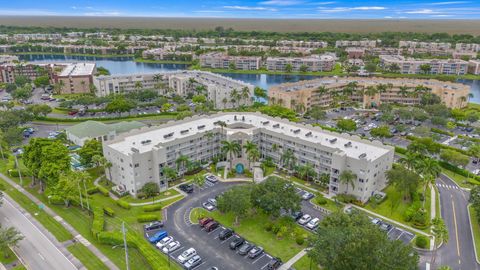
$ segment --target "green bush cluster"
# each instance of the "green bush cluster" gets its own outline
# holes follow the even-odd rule
[[[113,217],[115,215],[115,211],[111,208],[106,206],[103,207],[104,214],[109,215],[107,216]]]
[[[63,199],[60,196],[56,195],[52,195],[49,200],[50,204],[57,205],[63,205],[65,203]]]
[[[158,216],[154,214],[141,214],[143,215],[138,215],[137,217],[137,221],[140,222],[149,222],[158,220]]]
[[[328,203],[327,198],[326,200],[323,196],[319,195],[318,195],[316,199],[317,204],[320,205],[326,205]]]
[[[415,241],[415,245],[420,248],[424,249],[427,248],[428,241],[427,237],[423,236],[424,235],[420,235],[416,237]]]
[[[119,207],[123,208],[128,210],[129,208],[130,210],[131,206],[128,202],[121,200],[117,200],[116,203]]]
[[[102,208],[93,207],[93,220],[92,225],[91,232],[94,237],[97,237],[98,234],[104,230],[105,222],[104,216],[104,212]]]
[[[152,212],[157,211],[162,209],[162,204],[160,203],[156,204],[148,205],[142,207],[142,210],[145,212]]]
[[[102,186],[97,186],[99,192],[103,194],[103,195],[107,197],[108,195],[109,197],[109,190]]]
[[[466,170],[462,169],[447,162],[443,161],[439,161],[439,165],[445,169],[449,170],[455,173],[468,178],[469,177],[474,179],[475,180],[480,181],[480,176],[470,173]],[[476,185],[480,184],[480,182],[477,183],[472,181],[473,183],[471,184],[476,184]]]
[[[445,135],[450,136],[454,136],[454,133],[437,128],[433,127],[431,129],[432,132]]]

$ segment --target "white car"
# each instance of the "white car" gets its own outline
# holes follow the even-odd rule
[[[177,260],[182,264],[183,264],[191,258],[197,254],[195,249],[194,248],[190,248],[186,250],[181,254],[177,257]]]
[[[202,260],[200,256],[196,255],[195,255],[184,264],[184,268],[188,270],[190,270],[198,266],[202,263]]]
[[[173,242],[172,242],[168,244],[164,247],[163,246],[162,252],[166,254],[170,253],[178,249],[179,247],[180,249],[180,245],[179,241],[175,241]]]
[[[209,203],[213,205],[213,206],[217,206],[217,200],[213,198],[208,198],[207,201]]]
[[[213,211],[215,208],[215,206],[208,202],[204,202],[203,204],[202,202],[202,205],[205,209],[209,211]]]
[[[156,247],[161,250],[164,247],[173,241],[175,239],[171,236],[168,236],[164,238],[158,242],[157,241]]]
[[[312,230],[316,228],[319,224],[320,220],[319,218],[315,218],[311,220],[307,223],[306,228],[307,226],[307,228]]]
[[[372,219],[371,222],[375,225],[380,225],[381,221],[380,219],[376,218]]]
[[[298,222],[300,225],[304,225],[309,222],[312,218],[310,215],[306,214],[302,216],[298,221]]]

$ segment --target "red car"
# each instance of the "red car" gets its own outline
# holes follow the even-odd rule
[[[69,110],[68,115],[71,115],[72,116],[77,114],[79,112],[77,111],[70,111]]]
[[[204,217],[204,218],[199,219],[199,224],[201,227],[205,227],[204,226],[214,220],[213,219],[213,218],[208,217]]]

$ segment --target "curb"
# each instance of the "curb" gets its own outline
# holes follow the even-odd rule
[[[475,242],[475,240],[473,231],[473,227],[470,215],[471,214],[470,209],[470,205],[472,204],[468,204],[467,207],[468,216],[470,227],[471,236],[473,241],[473,246],[475,254],[475,258],[477,263],[480,264],[480,262],[477,253],[477,248]]]

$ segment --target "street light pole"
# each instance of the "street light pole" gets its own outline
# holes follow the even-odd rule
[[[85,179],[83,179],[83,184],[86,195],[85,193],[86,198],[87,208],[90,212],[90,207],[89,203],[87,190],[86,188]]]
[[[126,237],[125,222],[122,222],[122,230],[124,243],[125,253],[126,269],[129,270],[130,270],[129,263],[128,249]]]
[[[79,192],[80,202],[82,209],[84,209],[82,196],[81,191],[80,184],[81,183],[77,182],[78,190]]]
[[[20,181],[21,186],[23,186],[23,181],[20,168],[18,163],[18,159],[16,154],[14,154],[15,160],[15,162],[17,169],[19,175]]]

